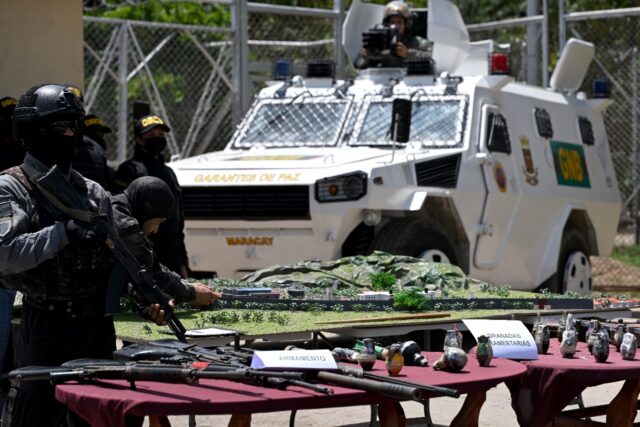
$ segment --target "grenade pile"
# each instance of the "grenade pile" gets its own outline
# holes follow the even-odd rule
[[[575,357],[577,341],[586,342],[589,351],[597,362],[605,363],[609,356],[609,347],[612,343],[618,352],[620,352],[623,360],[634,360],[637,347],[637,339],[635,334],[630,332],[629,327],[620,320],[615,327],[608,327],[596,319],[588,320],[574,320],[572,315],[565,312],[559,322],[557,335],[560,342],[560,352],[563,357],[568,358]],[[538,312],[532,331],[539,354],[546,354],[549,347],[550,334],[548,326],[542,323],[541,317]]]

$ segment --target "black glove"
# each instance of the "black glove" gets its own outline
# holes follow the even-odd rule
[[[91,225],[87,224],[72,219],[67,221],[65,225],[66,230],[69,241],[74,242],[90,242],[95,240],[99,237],[98,235]]]

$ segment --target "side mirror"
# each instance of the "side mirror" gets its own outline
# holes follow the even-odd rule
[[[407,143],[410,138],[411,117],[412,105],[411,101],[406,99],[394,99],[393,104],[391,129],[392,141],[400,143]]]

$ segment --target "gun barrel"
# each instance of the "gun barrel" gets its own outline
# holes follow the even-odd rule
[[[461,395],[459,391],[451,388],[424,384],[403,380],[388,376],[382,376],[364,371],[364,370],[356,368],[344,366],[340,366],[340,371],[344,374],[358,378],[368,379],[412,387],[416,387],[425,392],[451,397],[457,398]]]
[[[408,400],[421,401],[423,398],[423,393],[420,388],[392,383],[388,383],[367,379],[350,377],[340,374],[322,371],[318,371],[316,375],[317,380],[331,384],[357,389],[379,393],[386,396],[402,400]]]

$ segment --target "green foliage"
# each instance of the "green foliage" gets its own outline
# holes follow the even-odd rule
[[[371,274],[369,275],[371,286],[374,291],[387,291],[391,290],[396,283],[397,279],[393,274],[386,272],[381,272],[379,273]]]
[[[615,259],[623,262],[637,266],[640,266],[640,246],[630,246],[628,247],[619,247],[615,248],[611,256]]]
[[[108,2],[115,6],[108,9],[85,9],[85,14],[110,18],[184,24],[189,25],[226,26],[230,25],[230,15],[229,8],[223,6],[211,4],[205,4],[194,2],[187,2],[152,0],[132,4],[128,2],[114,1]]]
[[[423,311],[427,303],[428,299],[423,293],[421,289],[417,288],[415,288],[408,290],[399,292],[394,295],[394,301],[393,305],[395,309],[401,310],[416,311]]]
[[[487,293],[495,295],[506,298],[510,296],[511,287],[507,285],[500,285],[489,283],[482,283],[480,286],[481,291]]]

